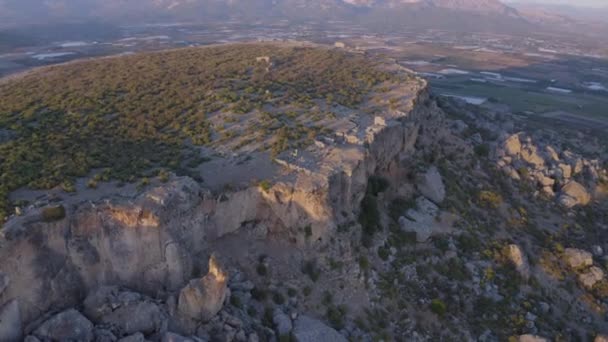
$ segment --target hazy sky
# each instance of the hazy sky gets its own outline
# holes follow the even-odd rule
[[[581,6],[604,7],[608,7],[608,0],[505,0],[502,2],[509,3],[517,2],[520,3],[536,3],[557,4],[561,4],[575,6]]]

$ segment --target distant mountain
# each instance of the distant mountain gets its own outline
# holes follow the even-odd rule
[[[531,23],[515,9],[504,4],[497,0],[147,0],[82,0],[78,1],[56,0],[0,0],[0,21],[26,23],[88,18],[117,22],[126,22],[130,23],[148,21],[186,20],[191,21],[236,18],[243,20],[258,20],[282,18],[293,20],[314,20],[319,21],[333,19],[353,22],[379,29],[426,28],[433,28],[463,31],[519,31],[524,32],[530,28]]]

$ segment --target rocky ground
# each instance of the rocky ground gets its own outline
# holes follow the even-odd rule
[[[608,297],[608,245],[607,241],[608,146],[600,134],[544,125],[508,114],[493,113],[458,102],[429,98],[416,119],[399,121],[407,133],[378,136],[366,145],[365,159],[351,161],[348,147],[341,148],[339,161],[353,163],[340,174],[329,175],[328,201],[301,208],[311,217],[320,213],[319,206],[340,209],[327,230],[285,219],[296,215],[284,207],[314,201],[315,174],[298,169],[309,176],[295,180],[296,187],[314,189],[299,199],[287,199],[286,184],[275,184],[263,189],[218,195],[207,193],[191,180],[175,177],[126,201],[108,200],[68,211],[68,219],[53,223],[24,223],[25,219],[4,228],[3,249],[13,252],[35,248],[59,251],[66,244],[66,259],[51,253],[8,256],[0,278],[3,306],[0,310],[0,340],[38,341],[530,341],[606,341]],[[37,268],[25,277],[10,265],[38,265],[40,257],[57,258],[46,262],[50,277]],[[368,129],[387,132],[395,123],[378,122]],[[362,178],[365,185],[359,194],[356,186],[344,180]],[[46,280],[32,291],[26,290],[29,280]],[[75,300],[45,301],[44,296],[58,298],[64,293]],[[351,198],[358,204],[352,211],[345,210]],[[36,306],[27,301],[30,295],[39,298]],[[6,248],[20,240],[19,250]],[[81,272],[87,266],[95,272]]]

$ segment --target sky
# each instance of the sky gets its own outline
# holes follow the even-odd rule
[[[537,3],[554,4],[576,6],[601,7],[608,7],[608,0],[505,0],[502,2],[509,3],[515,3],[513,2],[522,3]]]

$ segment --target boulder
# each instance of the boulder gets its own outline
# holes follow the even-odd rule
[[[543,158],[538,154],[536,147],[532,145],[522,149],[521,152],[521,158],[536,169],[541,169],[545,166],[545,162]]]
[[[585,272],[580,274],[578,278],[581,284],[585,287],[589,289],[593,288],[596,283],[604,279],[604,274],[603,270],[596,266],[592,266]]]
[[[150,334],[161,331],[164,327],[166,323],[168,315],[160,305],[151,299],[144,296],[139,293],[113,286],[111,287],[101,287],[90,293],[84,301],[84,310],[85,314],[98,324],[104,324],[113,326],[119,331],[120,335],[130,335],[139,332]]]
[[[597,335],[594,340],[594,342],[608,342],[608,335]]]
[[[168,332],[163,335],[161,342],[195,342],[195,340],[190,338],[179,335],[175,333]]]
[[[418,242],[426,242],[434,232],[437,225],[436,218],[439,212],[439,208],[434,203],[423,197],[419,197],[416,201],[416,209],[410,209],[406,212],[405,217],[399,217],[399,224],[403,230],[416,232]]]
[[[564,257],[566,262],[570,267],[574,268],[578,268],[587,267],[593,265],[593,258],[591,253],[580,249],[570,248],[566,248],[564,252]]]
[[[3,272],[0,272],[0,296],[8,286],[10,283],[10,279],[8,275]]]
[[[93,324],[85,317],[81,313],[74,309],[69,309],[53,316],[47,320],[34,331],[33,335],[43,340],[62,341],[81,341],[86,342],[93,341],[94,336],[93,331]]]
[[[348,340],[334,329],[317,320],[311,318],[303,315],[300,315],[295,321],[294,328],[292,334],[294,342],[345,342]]]
[[[521,152],[521,142],[518,134],[515,134],[506,139],[503,147],[507,154],[511,156],[518,156]]]
[[[181,290],[178,301],[178,312],[188,318],[198,321],[207,322],[212,318],[221,310],[227,294],[227,285],[228,275],[222,268],[213,254],[209,261],[209,273],[202,278],[191,280],[190,283]]]
[[[575,181],[569,181],[561,190],[561,194],[559,198],[560,204],[567,208],[571,208],[578,205],[587,205],[591,201],[591,197],[583,185]]]
[[[145,338],[143,334],[139,332],[132,335],[127,336],[117,341],[119,342],[145,342]]]
[[[293,328],[291,319],[279,308],[276,308],[273,313],[273,321],[276,332],[279,337],[284,336],[288,336]]]
[[[518,339],[519,342],[549,342],[549,340],[543,337],[538,336],[529,334],[524,334],[526,335],[520,335]]]
[[[551,146],[547,145],[545,148],[547,155],[552,161],[559,161],[559,155],[555,149]]]
[[[23,332],[22,325],[21,314],[18,300],[14,299],[5,304],[0,310],[0,341],[5,341],[9,342],[16,341],[21,341]]]
[[[558,167],[560,171],[561,169],[561,176],[566,180],[571,178],[572,176],[572,166],[567,164],[559,164]]]
[[[530,275],[530,267],[526,257],[519,246],[514,244],[512,244],[507,247],[508,249],[508,255],[510,260],[515,266],[517,270],[524,279],[528,279]]]
[[[446,193],[445,186],[443,182],[442,177],[438,170],[434,165],[422,176],[418,186],[418,190],[426,197],[432,201],[438,204],[442,202],[445,198]]]
[[[99,328],[95,328],[94,331],[94,338],[95,342],[115,342],[118,340],[117,338],[110,330],[106,329]]]

